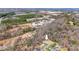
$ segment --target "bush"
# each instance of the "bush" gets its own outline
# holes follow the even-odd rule
[[[28,39],[26,43],[28,47],[32,45],[32,39]]]

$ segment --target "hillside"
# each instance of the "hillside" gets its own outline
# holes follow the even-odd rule
[[[1,14],[0,23],[0,50],[3,51],[79,51],[79,45],[78,47],[79,43],[79,14],[77,13],[73,13],[76,11],[72,12],[54,11],[41,11],[35,12],[37,11],[33,11],[29,13],[24,13],[23,15],[23,13],[19,15],[19,14],[12,13],[12,12]]]

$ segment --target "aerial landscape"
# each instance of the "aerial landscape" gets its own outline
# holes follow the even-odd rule
[[[79,8],[0,8],[0,51],[79,51]]]

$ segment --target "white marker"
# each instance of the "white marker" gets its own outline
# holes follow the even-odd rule
[[[45,39],[48,40],[48,35],[45,35]]]

